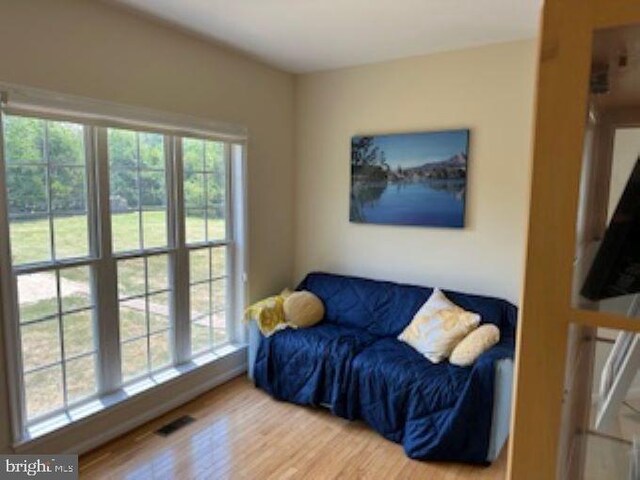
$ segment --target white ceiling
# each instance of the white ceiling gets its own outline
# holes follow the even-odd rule
[[[527,38],[536,37],[541,0],[114,0],[120,3],[233,47],[287,71],[299,73],[363,64],[423,54]]]

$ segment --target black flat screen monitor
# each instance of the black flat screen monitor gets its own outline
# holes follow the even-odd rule
[[[587,299],[596,301],[640,292],[640,157],[637,161],[613,216],[580,293]]]

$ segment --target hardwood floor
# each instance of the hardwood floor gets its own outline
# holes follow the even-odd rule
[[[401,446],[385,440],[362,423],[343,420],[321,409],[306,408],[273,400],[243,377],[238,377],[183,406],[85,455],[80,458],[80,477],[88,479],[224,479],[332,479],[336,478],[460,480],[491,480],[504,478],[506,459],[506,447],[498,461],[488,468],[457,464],[429,463],[411,460],[405,456]],[[161,437],[153,433],[158,427],[185,414],[192,415],[197,420],[167,437]]]

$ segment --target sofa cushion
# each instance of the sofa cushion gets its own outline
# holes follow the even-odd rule
[[[451,366],[448,362],[434,364],[410,346],[396,339],[385,338],[375,342],[356,356],[352,364],[351,386],[350,393],[357,393],[358,399],[350,405],[356,409],[348,412],[348,418],[361,418],[371,425],[387,438],[400,443],[403,439],[405,424],[410,417],[421,413],[415,409],[416,405],[425,410],[437,411],[452,407],[458,398],[462,386],[469,373],[463,369]],[[413,411],[409,410],[410,403],[414,405]]]
[[[440,460],[485,462],[491,426],[494,372],[492,355],[472,368],[460,368],[445,362],[434,364],[406,344],[396,339],[384,338],[373,343],[356,356],[352,362],[347,391],[349,401],[342,403],[343,409],[335,413],[350,419],[362,419],[387,439],[403,444],[406,453],[409,457],[428,460]]]
[[[397,336],[408,323],[419,308],[430,297],[431,289],[424,288],[346,276],[342,276],[320,273],[311,273],[304,279],[299,288],[311,291],[321,299],[325,307],[325,321],[332,323],[361,329],[377,336]]]
[[[362,329],[377,337],[397,337],[408,324],[419,309],[429,298],[433,290],[429,288],[318,272],[307,274],[297,289],[311,291],[321,299],[325,308],[325,320],[331,323]],[[444,290],[445,295],[454,303],[463,309],[477,313],[482,317],[482,323],[494,323],[500,328],[502,339],[514,338],[517,315],[517,309],[509,302],[497,298],[466,294]]]
[[[280,331],[269,337],[263,337],[258,352],[254,369],[255,384],[277,398],[306,405],[334,404],[342,391],[348,367],[354,356],[375,340],[373,336],[355,329],[334,324],[322,323],[306,329],[288,329]]]

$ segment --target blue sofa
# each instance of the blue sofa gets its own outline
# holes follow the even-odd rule
[[[275,398],[303,405],[324,406],[343,418],[363,420],[387,439],[402,444],[408,456],[416,459],[486,463],[495,460],[508,437],[513,373],[513,358],[517,308],[501,299],[444,291],[448,298],[462,308],[480,313],[483,323],[494,323],[501,331],[501,342],[483,354],[471,367],[456,367],[445,361],[436,365],[396,338],[433,291],[429,288],[323,273],[310,273],[297,288],[311,291],[323,301],[326,311],[324,321],[308,329],[287,329],[264,338],[254,325],[250,330],[249,353],[249,374],[256,384]]]

